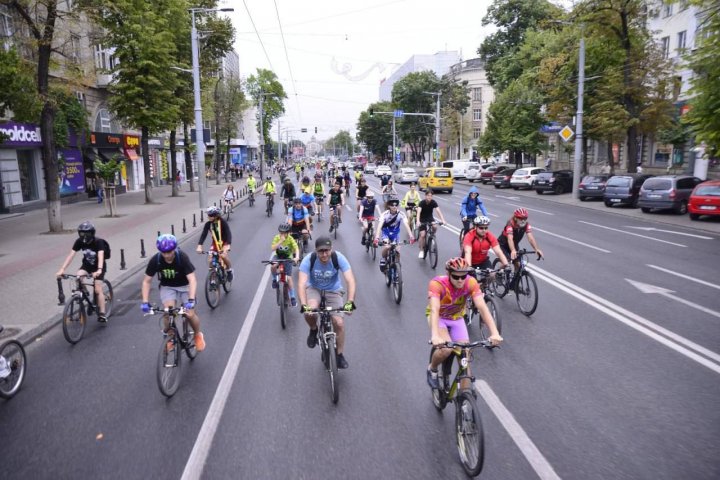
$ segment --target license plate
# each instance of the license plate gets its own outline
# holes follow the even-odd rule
[[[539,181],[538,180],[537,185],[544,185],[548,183],[547,181]]]
[[[661,195],[657,194],[648,194],[648,198],[661,198]]]
[[[618,203],[622,200],[620,199],[611,199],[609,200],[613,203]]]
[[[703,210],[715,210],[716,208],[716,206],[708,205],[702,205],[698,207]]]
[[[587,186],[586,188],[589,190],[595,190],[599,188],[600,187],[594,186]]]

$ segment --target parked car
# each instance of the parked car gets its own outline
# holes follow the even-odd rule
[[[611,207],[615,205],[628,205],[636,208],[640,189],[642,185],[647,179],[652,178],[652,175],[642,174],[629,174],[627,175],[619,175],[611,177],[606,184],[605,192],[603,197],[604,203],[606,207]]]
[[[644,213],[648,213],[652,210],[656,209],[658,210],[671,209],[676,213],[682,215],[688,212],[688,202],[693,189],[703,181],[697,177],[686,175],[664,175],[652,178],[644,182],[640,190],[639,198],[637,204]]]
[[[606,183],[611,176],[608,174],[599,174],[595,175],[588,175],[582,178],[578,189],[580,201],[585,201],[591,198],[603,198],[606,186]]]
[[[484,184],[492,183],[493,177],[496,173],[500,173],[502,170],[510,168],[509,166],[505,165],[499,165],[501,166],[494,165],[481,172],[481,176],[480,181]]]
[[[364,173],[369,174],[374,174],[377,167],[375,164],[368,163],[365,165],[364,172]]]
[[[386,174],[392,176],[392,171],[390,167],[386,165],[379,165],[375,170],[374,174],[376,177],[380,177]]]
[[[412,168],[404,167],[399,169],[395,172],[394,177],[395,182],[400,184],[405,183],[417,182],[419,177],[416,171]]]
[[[551,191],[556,194],[560,194],[572,191],[573,175],[573,170],[556,170],[558,171],[546,172],[542,172],[538,174],[535,183],[535,190],[537,194],[542,194]]]
[[[434,167],[425,169],[418,181],[418,188],[421,190],[429,190],[433,192],[444,190],[452,194],[454,183],[452,172],[449,168]]]
[[[720,180],[710,180],[702,183],[695,187],[688,202],[688,210],[691,220],[698,220],[701,215],[707,215],[716,216],[720,215]]]
[[[510,180],[510,186],[516,190],[522,188],[533,189],[538,173],[545,172],[545,168],[535,167],[527,167],[518,169],[514,172]]]
[[[508,169],[503,169],[498,173],[495,174],[492,179],[492,182],[495,188],[510,187],[510,181],[514,172],[517,170],[513,168],[506,168]]]

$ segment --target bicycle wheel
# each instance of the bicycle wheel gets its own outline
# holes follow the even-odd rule
[[[158,356],[157,371],[157,382],[161,393],[167,397],[173,396],[179,387],[181,375],[181,354],[180,347],[173,334],[163,338]]]
[[[222,286],[225,293],[229,293],[232,289],[232,280],[229,280],[228,277],[227,271],[222,272],[224,273],[222,277],[223,279]]]
[[[438,260],[438,253],[437,244],[433,235],[432,237],[428,237],[427,254],[429,258],[431,268],[434,269],[436,268]]]
[[[219,279],[216,271],[214,269],[209,271],[206,278],[205,287],[205,294],[208,305],[213,309],[217,307],[219,303],[220,297],[220,292]]]
[[[496,274],[496,278],[494,282],[489,282],[488,286],[495,295],[499,298],[503,298],[508,292],[509,288],[508,279],[507,275],[503,272],[499,272]],[[496,259],[493,261],[492,266],[493,270],[497,269],[500,264],[500,259]]]
[[[515,291],[517,303],[520,310],[524,315],[529,316],[535,312],[538,304],[538,291],[536,282],[531,273],[527,271],[523,271],[515,286]]]
[[[111,315],[113,307],[113,302],[114,298],[113,289],[111,283],[107,280],[103,279],[102,289],[105,300],[105,314],[108,319]]]
[[[392,280],[394,265],[390,265],[388,264],[386,265],[385,278],[385,282],[387,287],[390,287]]]
[[[502,321],[499,312],[495,303],[493,299],[486,295],[485,297],[485,301],[492,316],[495,321],[497,328],[499,333],[502,334]],[[479,318],[477,319],[480,323],[480,335],[483,340],[488,340],[490,336],[490,331],[487,325]]]
[[[456,440],[458,451],[462,465],[468,475],[473,477],[479,475],[482,469],[484,460],[484,434],[479,411],[475,403],[474,397],[470,391],[462,391],[456,399]]]
[[[434,405],[438,411],[442,411],[445,407],[447,403],[447,396],[445,390],[445,381],[446,383],[445,368],[441,364],[439,369],[438,367],[438,382],[441,389],[431,389],[432,400]],[[430,359],[429,363],[433,362],[432,361],[433,350],[431,349],[430,355]]]
[[[327,367],[330,379],[331,397],[334,404],[338,403],[339,397],[339,393],[337,381],[338,372],[335,339],[334,337],[327,343]]]
[[[392,284],[393,296],[396,304],[400,305],[402,298],[402,289],[403,285],[402,276],[402,271],[399,263],[394,269],[394,274],[392,277]]]
[[[334,235],[334,239],[337,239],[338,230],[339,224],[339,220],[336,213],[335,217],[334,215],[333,224],[334,227],[333,230]]]
[[[278,303],[280,310],[280,318],[282,330],[286,328],[286,321],[285,317],[286,313],[286,298],[287,294],[285,284],[286,283],[280,282],[277,289],[278,293]]]
[[[63,313],[63,333],[67,341],[72,344],[75,344],[81,340],[83,336],[87,321],[87,316],[80,297],[73,297],[65,306]]]
[[[376,260],[377,252],[377,247],[375,247],[374,245],[370,247],[371,251],[371,257],[374,262]]]
[[[197,356],[197,351],[194,340],[195,334],[187,318],[183,318],[183,342],[185,345],[185,351],[188,357],[192,360]]]
[[[11,340],[0,346],[0,366],[4,366],[9,372],[4,378],[0,378],[0,397],[8,399],[14,396],[19,390],[22,384],[25,374],[26,368],[26,356],[25,351],[21,343],[15,340]],[[0,367],[0,371],[5,370]]]
[[[464,316],[463,316],[466,326],[470,327],[474,319],[478,314],[474,307],[474,303],[472,298],[468,298],[466,303],[465,312]]]

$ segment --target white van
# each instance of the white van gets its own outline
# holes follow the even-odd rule
[[[469,160],[450,160],[442,162],[442,167],[451,169],[452,171],[453,178],[457,179],[462,178],[466,178],[466,171],[470,163],[476,163]]]

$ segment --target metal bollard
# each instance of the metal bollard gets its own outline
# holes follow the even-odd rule
[[[157,231],[157,237],[160,237],[161,236],[161,232],[159,231]]]
[[[120,249],[121,258],[120,261],[120,270],[126,270],[126,266],[125,255],[124,249]]]
[[[171,224],[171,233],[174,237],[175,233],[174,224]]]
[[[144,239],[140,239],[140,245],[141,251],[140,249],[141,257],[142,258],[146,258],[146,253],[144,243]]]
[[[219,203],[219,207],[222,211],[223,207],[223,201],[224,200],[220,199]]]
[[[204,222],[204,212],[205,211],[201,210],[200,215],[200,221],[201,223]]]
[[[184,217],[182,220],[182,233],[186,233],[187,232],[186,225],[186,221]]]
[[[193,225],[192,223],[193,228],[196,228],[197,224],[196,221],[196,215],[197,214],[193,213]]]

